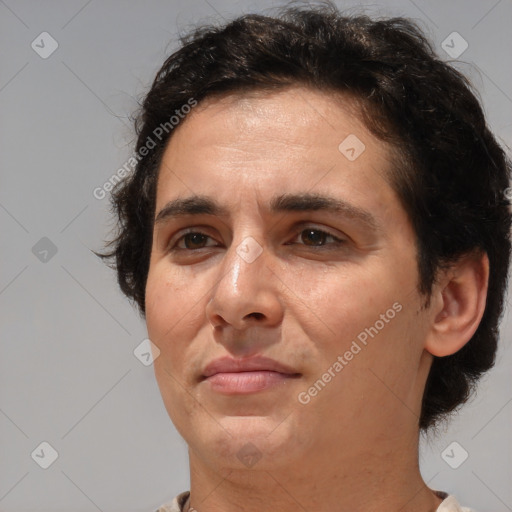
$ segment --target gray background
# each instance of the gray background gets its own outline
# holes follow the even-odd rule
[[[163,406],[151,366],[143,366],[132,352],[146,336],[145,325],[117,288],[114,274],[89,251],[98,250],[112,225],[107,199],[97,200],[92,193],[117,171],[131,154],[132,129],[128,118],[164,59],[176,47],[177,35],[199,22],[215,21],[279,4],[271,1],[180,0],[118,1],[0,0],[0,224],[1,228],[0,303],[2,338],[0,365],[0,510],[5,512],[40,511],[149,511],[189,487],[186,446],[174,429]],[[460,501],[482,512],[512,510],[512,447],[511,322],[509,305],[502,326],[503,336],[496,367],[481,384],[478,395],[438,437],[422,441],[421,469],[428,486],[456,494]],[[492,129],[502,141],[512,146],[512,68],[510,64],[512,1],[443,1],[395,0],[367,6],[368,13],[411,16],[420,22],[444,58],[449,59],[440,44],[455,30],[470,44],[456,66],[469,75],[480,94]],[[40,468],[30,455],[44,440],[54,447],[60,456],[47,470]],[[457,469],[452,469],[440,454],[454,440],[470,455]],[[56,51],[44,60],[30,45],[45,30],[59,43]],[[53,256],[47,240],[39,241],[46,236],[58,250]],[[354,1],[337,3],[341,6],[363,6]],[[463,453],[458,446],[451,454],[456,460]]]

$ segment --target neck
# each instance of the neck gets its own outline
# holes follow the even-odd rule
[[[199,512],[233,512],[241,510],[248,512],[259,512],[267,510],[278,510],[282,512],[295,512],[299,510],[314,510],[318,512],[344,511],[351,512],[375,512],[383,510],[399,510],[403,512],[434,512],[442,501],[426,486],[419,471],[417,451],[418,439],[417,434],[404,442],[404,437],[392,438],[400,442],[399,448],[389,439],[379,440],[378,449],[369,444],[367,449],[358,448],[351,453],[348,444],[335,452],[331,446],[315,446],[291,465],[281,467],[273,465],[265,467],[258,462],[252,469],[236,469],[208,464],[190,449],[191,486],[190,509]]]

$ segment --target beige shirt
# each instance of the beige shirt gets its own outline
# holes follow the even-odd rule
[[[434,491],[443,501],[439,506],[436,512],[474,512],[472,509],[460,506],[455,497],[444,492],[440,491]],[[154,512],[187,512],[188,500],[190,493],[188,490],[176,496],[170,503],[161,506]],[[192,512],[196,509],[191,509]]]

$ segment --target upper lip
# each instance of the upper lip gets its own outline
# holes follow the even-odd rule
[[[229,357],[222,357],[214,360],[207,365],[203,371],[203,377],[206,378],[219,373],[230,373],[256,371],[275,371],[283,374],[300,375],[300,374],[290,367],[267,357],[261,356],[252,356],[252,357],[240,359],[236,359]]]

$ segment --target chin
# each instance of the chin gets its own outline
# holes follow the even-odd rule
[[[193,435],[194,439],[186,440],[194,449],[200,457],[209,461],[210,465],[233,470],[249,469],[254,470],[272,470],[281,467],[289,467],[303,458],[308,448],[310,436],[301,436],[290,417],[277,421],[273,418],[261,416],[230,416],[218,420],[218,425],[214,429],[209,421],[203,429],[196,430]],[[188,428],[188,438],[192,428]]]

